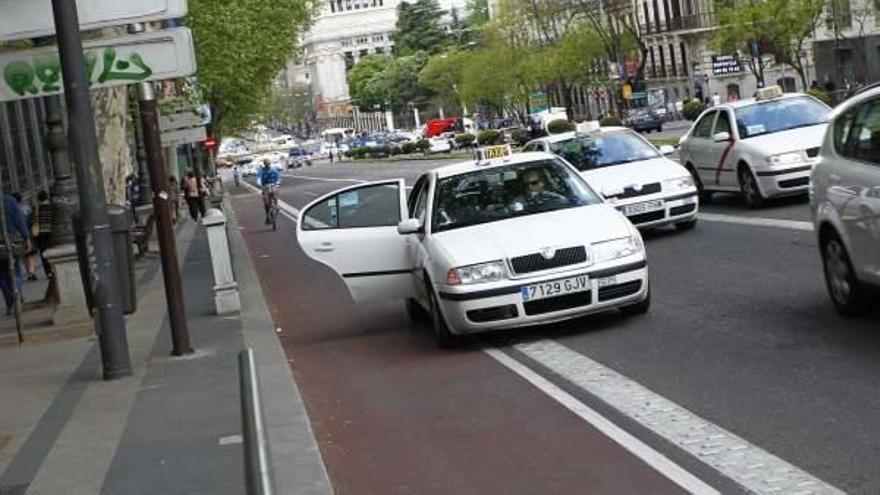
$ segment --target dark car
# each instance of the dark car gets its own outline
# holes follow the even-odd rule
[[[311,156],[309,152],[302,148],[291,148],[288,153],[287,168],[298,168],[304,165],[311,166]]]
[[[649,109],[635,109],[630,112],[624,123],[625,126],[639,132],[653,130],[658,132],[662,132],[663,124],[663,118],[656,112]]]

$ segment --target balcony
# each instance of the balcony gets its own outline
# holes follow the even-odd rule
[[[640,33],[644,35],[670,33],[685,31],[708,29],[715,27],[715,17],[714,13],[703,13],[678,17],[663,20],[659,24],[654,22],[644,23],[639,25]]]

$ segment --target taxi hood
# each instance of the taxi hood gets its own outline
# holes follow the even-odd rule
[[[659,182],[661,183],[665,180],[679,178],[688,175],[688,171],[681,165],[663,157],[618,165],[614,165],[582,171],[581,175],[596,192],[604,196],[612,191],[622,192],[625,188]]]
[[[464,266],[540,252],[543,247],[562,248],[581,245],[588,246],[595,242],[625,237],[631,234],[631,226],[626,218],[607,203],[519,217],[441,232],[433,235],[435,244],[445,254],[447,266]]]
[[[812,126],[799,128],[743,139],[741,140],[742,144],[754,149],[757,154],[764,155],[771,155],[807,149],[822,146],[825,134],[828,124],[819,124]]]

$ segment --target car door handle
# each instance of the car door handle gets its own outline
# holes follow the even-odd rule
[[[331,247],[319,247],[314,249],[316,253],[317,252],[325,253],[329,252],[333,252],[335,248]]]

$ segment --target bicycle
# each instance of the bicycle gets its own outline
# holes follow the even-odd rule
[[[273,184],[273,185],[268,186],[268,192],[270,199],[269,198],[270,203],[268,213],[268,217],[269,221],[272,226],[273,231],[277,231],[277,219],[279,212],[277,189],[278,186]]]

